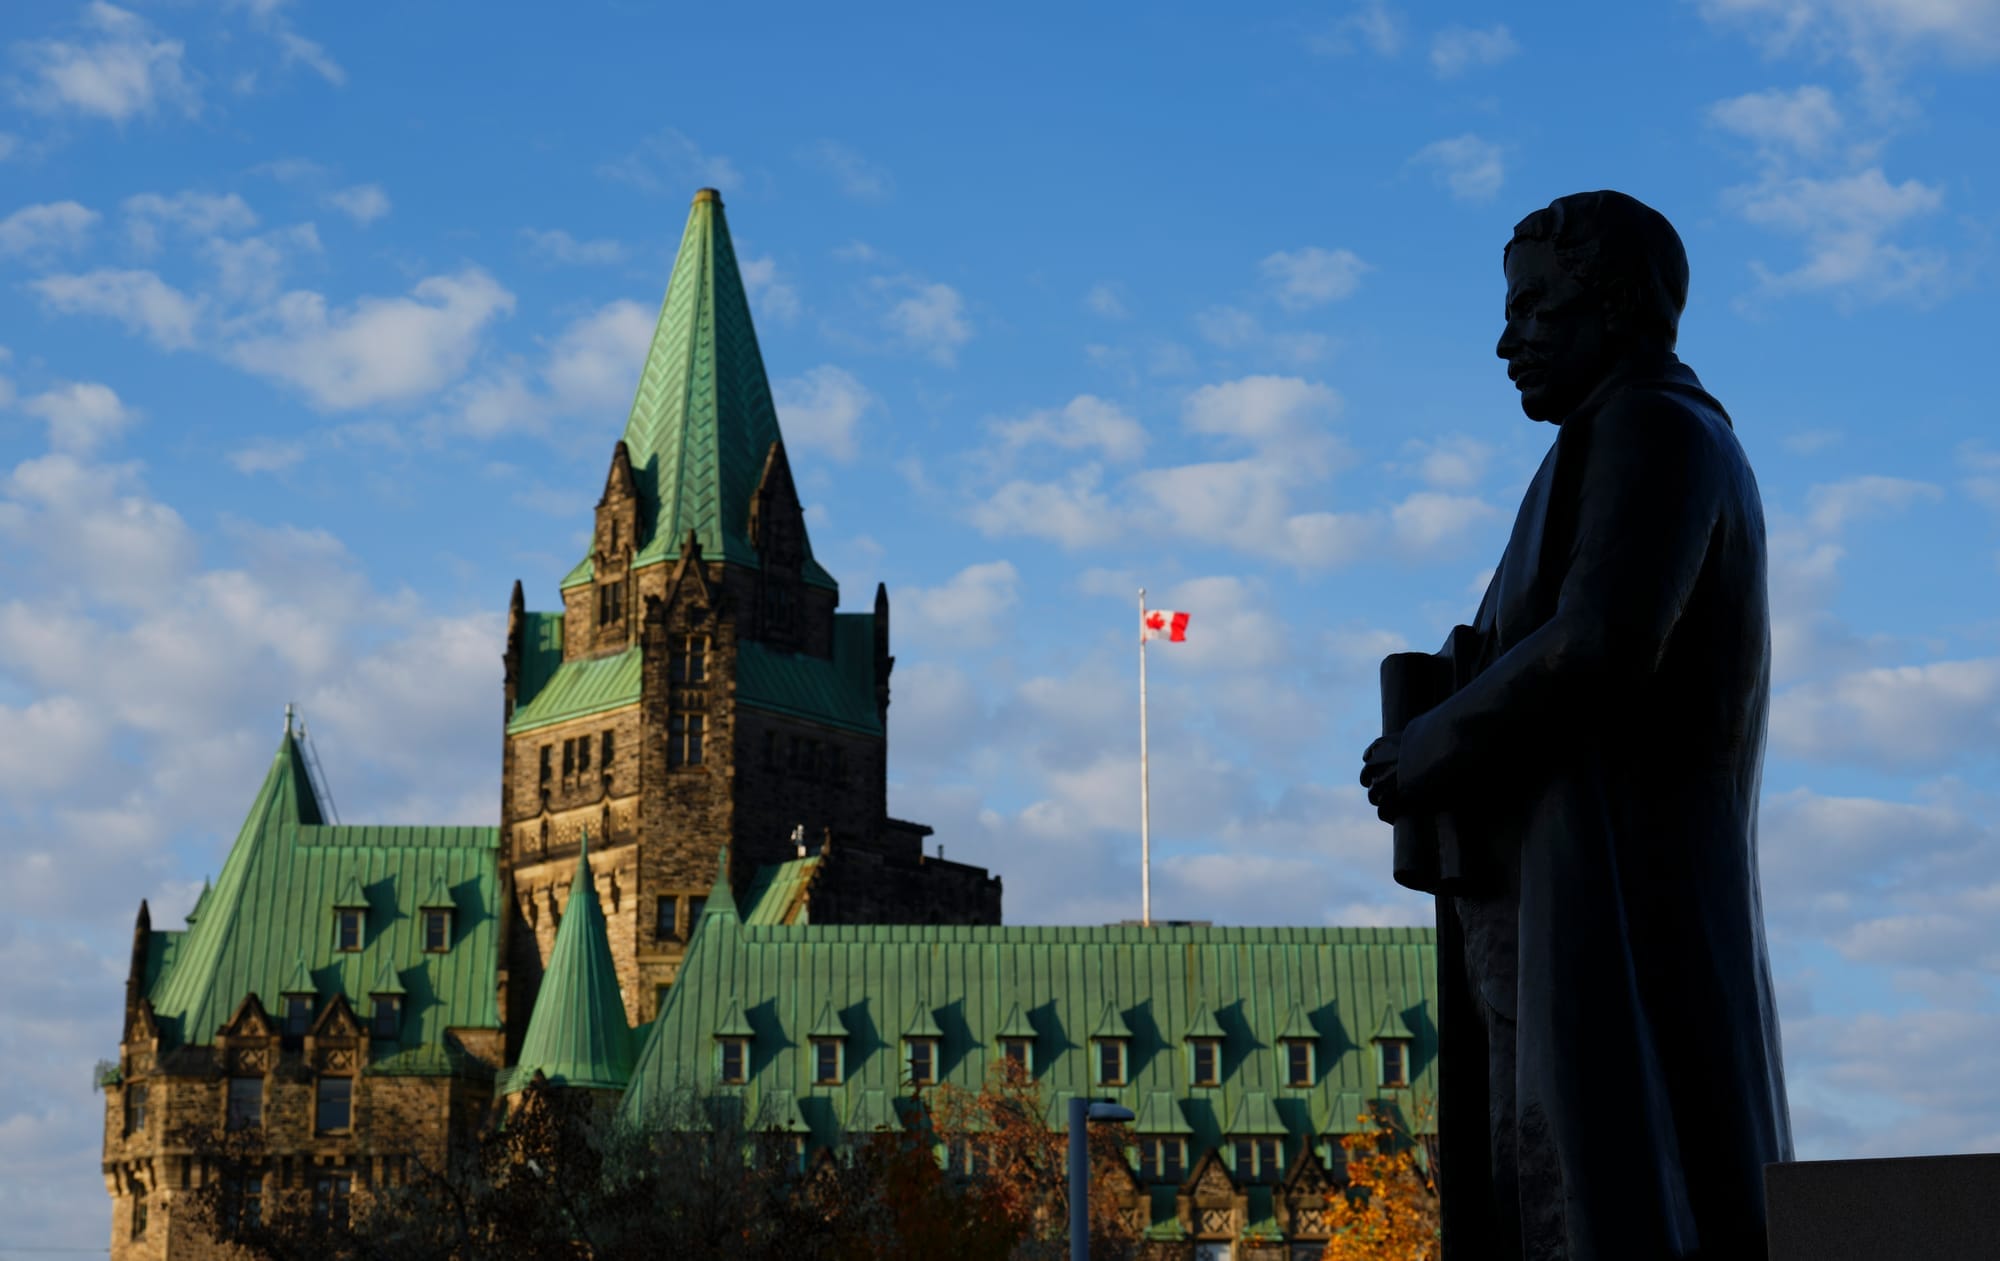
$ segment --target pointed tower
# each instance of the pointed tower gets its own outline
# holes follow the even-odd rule
[[[617,973],[591,869],[587,833],[580,848],[568,901],[519,1055],[504,1091],[515,1096],[538,1074],[552,1084],[610,1092],[613,1099],[629,1082],[636,1049],[619,988]]]
[[[552,894],[567,878],[586,827],[597,841],[595,868],[609,882],[603,919],[629,1014],[649,1021],[676,977],[700,908],[715,878],[717,848],[729,849],[739,899],[760,868],[832,846],[842,857],[821,872],[831,921],[997,923],[999,884],[977,869],[925,859],[922,827],[889,818],[886,799],[887,598],[881,593],[869,612],[838,613],[838,584],[815,557],[719,195],[710,188],[696,193],[623,432],[613,448],[587,552],[561,582],[561,612],[509,611],[502,831],[510,917],[505,981],[507,1024],[517,1053],[557,936]]]

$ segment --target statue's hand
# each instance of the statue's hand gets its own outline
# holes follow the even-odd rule
[[[1391,824],[1406,811],[1402,801],[1398,779],[1402,735],[1398,733],[1381,737],[1372,742],[1363,753],[1364,765],[1360,775],[1360,783],[1368,790],[1369,802],[1377,808],[1378,817]]]

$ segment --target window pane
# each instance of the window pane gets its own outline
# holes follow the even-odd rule
[[[705,660],[706,640],[704,636],[690,639],[687,681],[691,683],[698,683],[705,681]]]
[[[1098,1079],[1101,1084],[1119,1084],[1123,1081],[1122,1062],[1122,1043],[1113,1039],[1099,1042],[1099,1070]]]
[[[263,1085],[262,1079],[257,1077],[231,1077],[228,1083],[226,1118],[226,1129],[241,1130],[260,1126]]]
[[[1011,1039],[1003,1041],[1003,1054],[1005,1058],[1025,1067],[1029,1067],[1029,1043],[1023,1039]]]
[[[676,900],[672,895],[658,897],[656,904],[656,915],[655,932],[656,938],[664,939],[674,937],[676,930]]]
[[[1310,1086],[1312,1079],[1312,1056],[1310,1043],[1302,1041],[1294,1041],[1288,1044],[1289,1070],[1290,1085],[1299,1086]]]
[[[310,996],[300,995],[288,996],[287,1004],[285,1033],[292,1036],[301,1036],[307,1032],[310,1024],[312,1000]]]
[[[688,913],[686,931],[690,936],[694,931],[705,910],[706,896],[698,896],[688,898]]]
[[[361,916],[358,911],[342,910],[337,913],[337,948],[344,952],[353,952],[361,949]]]
[[[1239,1139],[1234,1142],[1235,1171],[1238,1181],[1248,1180],[1254,1173],[1254,1148],[1248,1139]]]
[[[722,1062],[721,1077],[725,1083],[741,1083],[744,1079],[744,1043],[737,1039],[727,1039],[722,1044]]]
[[[577,739],[577,766],[579,773],[589,772],[590,767],[591,749],[592,743],[588,736]]]
[[[323,1077],[318,1080],[316,1103],[316,1129],[321,1132],[345,1130],[350,1126],[352,1079],[344,1077]]]
[[[909,1056],[910,1061],[911,1079],[914,1083],[925,1084],[934,1081],[934,1044],[928,1039],[918,1039],[911,1042]]]
[[[686,761],[688,765],[700,765],[703,759],[703,731],[704,719],[699,715],[690,715],[687,721],[687,756]]]
[[[390,1039],[398,1036],[398,1014],[399,1000],[394,996],[377,996],[375,1004],[372,1037]]]
[[[1217,1079],[1216,1069],[1217,1057],[1216,1047],[1212,1041],[1203,1040],[1193,1043],[1193,1079],[1198,1084],[1214,1084]]]
[[[1281,1167],[1279,1153],[1279,1142],[1275,1139],[1263,1139],[1258,1141],[1259,1176],[1269,1181],[1276,1181],[1280,1175]]]
[[[1178,1183],[1185,1178],[1185,1141],[1181,1139],[1172,1139],[1163,1141],[1163,1170],[1166,1180]]]
[[[425,947],[427,951],[436,952],[445,951],[449,945],[449,913],[441,910],[426,911],[425,924]]]
[[[146,1127],[147,1097],[148,1087],[144,1084],[127,1086],[125,1098],[127,1115],[126,1130],[128,1134],[142,1132]]]
[[[575,774],[575,740],[565,740],[563,744],[563,761],[562,772],[565,779]]]
[[[840,1078],[840,1047],[837,1042],[830,1040],[822,1040],[816,1044],[817,1057],[816,1076],[818,1081],[824,1083],[838,1082]]]
[[[614,733],[607,730],[601,735],[600,764],[602,769],[608,770],[613,767],[615,746],[614,741]]]

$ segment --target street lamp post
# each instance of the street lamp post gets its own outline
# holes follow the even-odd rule
[[[1114,1103],[1089,1100],[1078,1095],[1068,1102],[1068,1133],[1070,1261],[1088,1261],[1089,1251],[1088,1220],[1089,1167],[1087,1128],[1090,1122],[1131,1122],[1136,1116],[1131,1110]]]

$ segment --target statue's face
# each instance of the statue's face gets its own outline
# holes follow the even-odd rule
[[[1579,405],[1610,371],[1615,362],[1605,301],[1578,285],[1558,263],[1552,246],[1546,241],[1516,240],[1507,252],[1504,271],[1507,285],[1504,329],[1495,351],[1507,363],[1509,376],[1520,392],[1522,409],[1529,418],[1558,423]]]

